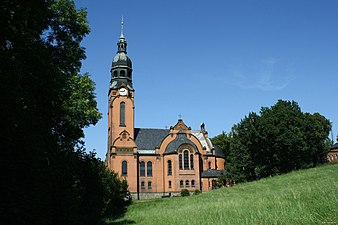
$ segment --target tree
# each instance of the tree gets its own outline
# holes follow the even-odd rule
[[[232,128],[227,168],[228,172],[237,180],[242,181],[250,181],[287,172],[305,167],[314,166],[325,162],[325,153],[328,151],[329,141],[328,137],[331,127],[330,121],[318,113],[303,113],[296,102],[285,101],[279,100],[272,108],[262,107],[259,115],[255,113],[251,113]]]
[[[1,143],[0,160],[2,205],[1,210],[1,220],[11,224],[97,224],[105,213],[105,209],[109,196],[104,190],[109,189],[114,182],[118,184],[117,177],[111,177],[102,164],[93,154],[86,154],[83,145],[83,128],[95,124],[101,117],[96,104],[94,90],[95,85],[88,74],[80,75],[81,60],[85,59],[85,50],[80,44],[85,35],[89,34],[89,28],[86,18],[86,11],[82,9],[77,10],[73,1],[69,0],[3,0],[0,6],[0,74],[1,78],[0,87],[1,116],[2,120],[0,137]],[[118,199],[123,199],[123,192],[120,187],[116,194],[120,194]]]

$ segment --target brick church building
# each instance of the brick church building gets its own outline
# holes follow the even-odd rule
[[[206,191],[213,189],[215,181],[223,169],[224,171],[225,161],[223,151],[211,143],[203,123],[199,130],[193,130],[188,126],[181,119],[169,129],[135,128],[134,123],[134,92],[132,80],[133,76],[132,63],[126,52],[127,43],[123,31],[123,23],[120,37],[117,43],[118,50],[113,60],[111,70],[111,80],[108,95],[108,148],[106,156],[106,161],[108,168],[118,173],[121,178],[127,180],[133,199],[142,199],[174,195],[178,195],[182,189]]]

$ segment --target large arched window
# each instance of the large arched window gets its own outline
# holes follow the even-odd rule
[[[152,189],[152,182],[150,181],[148,181],[148,189]]]
[[[145,182],[143,180],[141,183],[141,189],[145,189]]]
[[[194,169],[194,155],[192,154],[190,154],[190,169]]]
[[[168,160],[168,176],[171,176],[172,174],[172,161],[170,160]]]
[[[140,175],[141,177],[145,177],[145,162],[141,161],[140,164]]]
[[[186,183],[185,185],[188,189],[190,187],[190,183],[189,180],[186,180]]]
[[[184,169],[187,170],[189,169],[189,151],[188,150],[184,150],[183,155],[184,153]]]
[[[122,161],[122,176],[127,176],[127,161]]]
[[[153,162],[149,161],[147,163],[147,176],[150,176],[151,178],[152,174],[152,163]]]
[[[182,170],[183,169],[182,160],[182,154],[180,154],[179,157],[179,169]]]
[[[125,126],[125,102],[121,102],[120,105],[120,126]]]
[[[183,188],[184,187],[183,180],[180,180],[180,188]]]

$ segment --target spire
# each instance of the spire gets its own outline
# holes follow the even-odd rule
[[[124,18],[122,15],[121,26],[121,33],[120,38],[124,38]]]
[[[125,52],[126,54],[126,48],[127,44],[124,36],[124,18],[122,15],[121,26],[121,34],[117,44],[118,46],[118,52]]]
[[[111,70],[111,84],[110,89],[115,89],[119,88],[124,85],[125,86],[127,86],[131,91],[132,89],[132,63],[130,59],[127,55],[127,42],[124,36],[124,18],[122,15],[121,26],[121,33],[120,37],[117,42],[117,52],[113,59]]]

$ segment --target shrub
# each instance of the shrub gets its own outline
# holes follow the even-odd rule
[[[195,189],[193,195],[199,195],[201,192],[199,189]]]
[[[189,196],[190,196],[190,192],[186,189],[182,189],[181,191],[181,195],[182,197]]]

